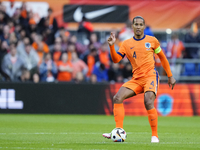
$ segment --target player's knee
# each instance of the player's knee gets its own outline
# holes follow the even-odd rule
[[[149,109],[153,108],[154,106],[155,94],[152,92],[146,92],[144,98],[144,103],[146,108]]]
[[[122,100],[119,95],[116,94],[113,98],[113,102],[116,103],[122,103]]]
[[[147,98],[144,100],[145,107],[148,108],[152,107],[154,104],[152,100]]]
[[[155,96],[154,92],[148,91],[147,91],[144,96],[144,99],[149,100],[155,101],[153,100],[155,100]]]

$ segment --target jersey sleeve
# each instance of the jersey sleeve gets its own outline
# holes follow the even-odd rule
[[[118,53],[123,59],[126,54],[125,46],[125,42],[123,42],[120,47],[120,48],[117,53]]]
[[[161,50],[160,44],[158,40],[155,38],[154,39],[154,53],[158,54]]]

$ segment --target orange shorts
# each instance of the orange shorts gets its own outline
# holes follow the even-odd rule
[[[156,72],[152,74],[147,76],[148,77],[143,77],[136,79],[133,78],[129,81],[123,84],[122,86],[130,89],[134,91],[136,95],[141,93],[145,93],[147,91],[151,91],[155,93],[156,96],[157,94],[157,93],[159,82],[159,76],[157,71],[153,71]]]

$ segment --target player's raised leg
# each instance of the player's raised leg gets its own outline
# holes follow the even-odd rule
[[[116,128],[123,128],[123,122],[125,113],[124,110],[123,101],[128,98],[133,96],[136,95],[134,91],[128,88],[122,86],[117,93],[113,98],[114,108],[113,108],[115,123],[116,121]],[[109,139],[110,139],[111,135],[110,133],[104,133],[103,136]]]
[[[144,97],[144,101],[146,109],[148,113],[148,118],[150,126],[151,126],[152,134],[151,142],[154,143],[159,143],[158,135],[157,131],[158,117],[156,109],[154,107],[154,101],[156,97],[154,92],[150,91],[146,91],[148,92],[145,92]]]
[[[113,98],[114,107],[113,111],[114,113],[114,117],[116,124],[116,128],[123,128],[123,124],[124,116],[125,115],[124,110],[123,101],[126,99],[135,95],[135,92],[132,90],[125,87],[121,87],[117,93]]]

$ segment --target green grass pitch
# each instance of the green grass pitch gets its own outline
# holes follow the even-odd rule
[[[159,117],[158,128],[160,143],[150,143],[151,132],[147,117],[143,117],[125,116],[124,127],[127,133],[127,138],[125,142],[121,143],[116,143],[102,137],[102,133],[111,131],[115,126],[115,124],[113,116],[96,115],[34,115],[26,114],[28,115],[10,114],[0,114],[0,150],[14,150],[18,149],[29,150],[100,150],[163,150],[181,150],[200,149],[200,117]]]

